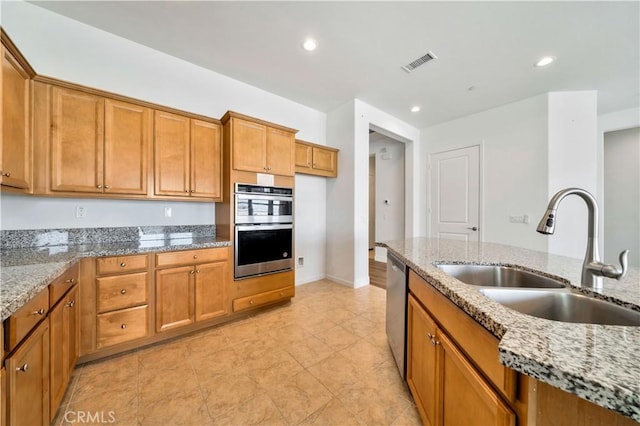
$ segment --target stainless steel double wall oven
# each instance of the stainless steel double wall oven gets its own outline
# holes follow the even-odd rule
[[[235,242],[234,275],[236,279],[293,269],[293,188],[287,188],[236,183],[235,188]]]

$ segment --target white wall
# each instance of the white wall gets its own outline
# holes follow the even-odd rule
[[[559,190],[571,187],[578,187],[591,192],[598,200],[597,175],[597,93],[593,91],[576,91],[574,92],[552,92],[548,94],[548,178],[549,198]],[[588,222],[587,208],[583,200],[575,196],[570,196],[561,203],[556,216],[556,232],[548,238],[548,252],[583,259],[586,251]]]
[[[616,131],[605,134],[604,149],[604,194],[603,198],[607,213],[604,222],[604,250],[603,257],[606,262],[614,265],[618,265],[618,254],[625,249],[629,249],[629,264],[633,266],[640,266],[640,127]]]
[[[405,160],[404,155],[405,148],[404,144],[382,135],[375,133],[370,136],[369,155],[375,155],[376,161],[375,176],[375,241],[384,241],[402,239],[405,235],[405,193],[404,189],[405,183]],[[377,261],[386,262],[386,249],[379,247],[375,247],[375,257]]]
[[[538,250],[547,250],[547,239],[535,231],[537,222],[544,211],[548,200],[547,179],[547,95],[542,95],[513,103],[423,129],[420,139],[428,145],[421,160],[426,164],[430,154],[480,144],[483,164],[481,214],[482,221],[480,225],[481,239],[486,242],[496,242]],[[529,224],[509,223],[509,215],[529,215]],[[426,183],[420,187],[426,193],[428,187]]]
[[[325,145],[326,114],[249,85],[125,39],[56,14],[28,3],[18,2],[2,2],[2,26],[38,73],[49,76],[212,117],[220,117],[229,109],[300,130],[296,137]],[[76,227],[93,226],[117,226],[156,217],[168,202],[146,201],[142,202],[99,200],[59,200],[50,198],[2,196],[2,229],[38,228],[44,225],[55,227],[70,226],[68,216],[69,204],[82,203],[89,207],[89,216],[97,207],[102,214],[82,223],[70,223]],[[324,252],[324,245],[318,243],[318,235],[325,232],[325,223],[321,212],[325,210],[324,197],[315,197],[296,203],[296,215],[299,220],[314,221],[315,227],[297,227],[296,246],[305,252],[305,267],[297,270],[297,283],[323,274]],[[213,222],[213,204],[178,203],[179,214],[173,218],[172,224]],[[296,178],[296,194],[303,194],[324,191],[326,181]],[[136,211],[137,220],[122,211]]]

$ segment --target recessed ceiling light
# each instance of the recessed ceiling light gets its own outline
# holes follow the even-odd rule
[[[536,67],[543,67],[548,65],[555,61],[556,58],[552,56],[547,56],[542,58],[537,62],[535,64]]]
[[[411,112],[419,112],[421,108],[418,106],[414,106],[411,108]]]
[[[309,38],[305,40],[303,44],[303,48],[307,51],[313,51],[317,48],[317,44],[315,40],[310,38]]]

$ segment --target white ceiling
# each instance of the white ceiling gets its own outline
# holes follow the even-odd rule
[[[349,2],[222,2],[36,1],[37,5],[325,112],[354,98],[358,98],[420,128],[549,91],[576,90],[598,90],[599,114],[640,106],[640,2]],[[422,56],[430,49],[439,57],[408,74],[399,68]],[[544,55],[557,56],[557,61],[547,68],[534,68],[533,63]],[[305,52],[300,46],[307,35],[318,40],[318,49],[312,53]],[[409,112],[413,104],[423,107],[419,113]]]

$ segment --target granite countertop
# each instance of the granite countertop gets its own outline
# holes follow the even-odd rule
[[[519,313],[505,307],[481,294],[477,287],[463,283],[436,268],[433,263],[468,263],[519,266],[561,277],[569,281],[573,290],[611,301],[640,312],[640,268],[630,268],[624,279],[620,281],[605,278],[603,290],[593,291],[579,288],[582,260],[493,243],[471,244],[465,242],[420,238],[379,243],[406,261],[407,265],[500,339],[499,350],[501,363],[517,371],[554,386],[640,422],[640,327],[580,324],[546,320]]]
[[[169,233],[143,233],[133,241],[117,242],[117,232],[111,232],[111,238],[106,238],[107,243],[96,243],[88,238],[85,244],[76,244],[66,245],[62,244],[14,248],[4,248],[0,253],[0,321],[3,321],[47,286],[56,278],[81,258],[138,254],[144,253],[220,247],[231,246],[231,241],[216,239],[215,234],[205,235],[195,232]]]

